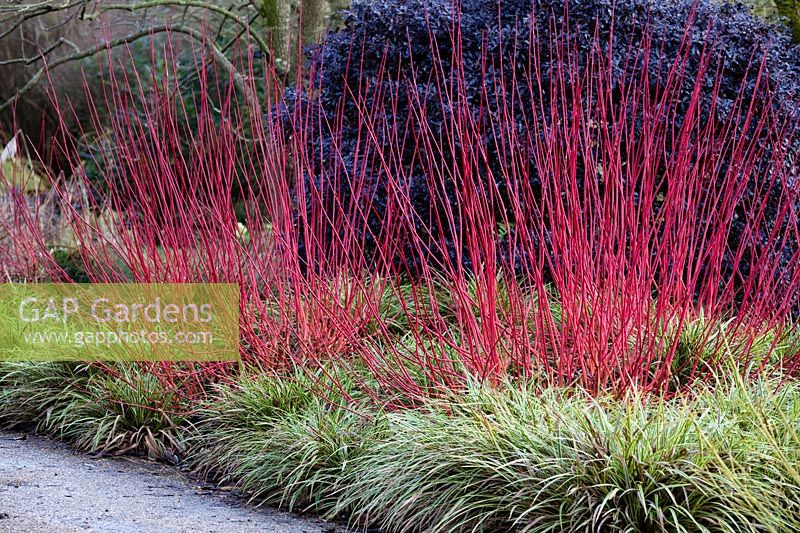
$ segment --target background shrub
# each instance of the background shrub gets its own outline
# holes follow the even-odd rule
[[[542,172],[532,149],[520,155],[508,143],[509,132],[533,143],[547,133],[550,109],[569,117],[574,96],[589,106],[594,94],[571,94],[577,87],[552,85],[564,81],[555,73],[565,65],[567,48],[584,64],[598,57],[608,57],[611,87],[621,103],[626,84],[646,76],[645,97],[656,100],[669,92],[668,111],[661,119],[645,116],[641,107],[628,109],[628,118],[595,117],[611,129],[621,120],[634,121],[637,134],[657,120],[667,120],[678,129],[691,108],[698,106],[701,119],[755,138],[762,151],[730,230],[729,245],[735,251],[747,226],[745,213],[752,202],[772,194],[766,219],[759,229],[764,242],[777,218],[778,193],[771,185],[773,151],[787,149],[767,131],[760,131],[735,105],[742,95],[751,95],[755,113],[796,114],[795,98],[800,80],[800,54],[785,31],[756,17],[743,5],[702,0],[655,3],[648,0],[594,1],[467,0],[454,5],[448,0],[380,1],[360,0],[345,15],[345,30],[329,35],[324,46],[309,53],[313,92],[298,85],[287,91],[283,116],[292,135],[305,132],[307,161],[301,170],[307,215],[299,222],[306,225],[312,211],[342,209],[364,248],[375,251],[391,215],[389,177],[395,169],[411,199],[413,226],[394,251],[380,250],[414,273],[422,259],[470,263],[462,219],[440,223],[459,193],[467,169],[498,188],[493,223],[497,229],[498,254],[509,256],[507,241],[514,238],[517,223],[504,176],[517,155],[521,161],[516,173],[541,192]],[[660,171],[664,178],[655,197],[669,189],[668,160],[685,156],[667,139]],[[470,120],[480,146],[463,146],[467,138],[453,128]],[[432,170],[455,160],[463,169],[438,180],[432,177]],[[389,156],[364,148],[369,126],[375,146],[394,146]],[[730,256],[726,266],[728,279],[736,270],[747,276],[747,267]],[[624,161],[636,148],[636,136],[619,145]],[[329,242],[341,237],[341,228],[332,221],[326,228]],[[779,250],[786,264],[797,243],[794,239]],[[518,271],[523,268],[525,257],[504,257]],[[427,134],[441,142],[429,148],[419,144]],[[463,152],[482,152],[479,160],[461,161]],[[586,153],[576,163],[579,177],[588,166]],[[729,170],[724,162],[713,170],[720,180]],[[317,114],[323,119],[299,122],[290,118]],[[368,205],[365,216],[349,205]],[[719,160],[736,161],[735,154],[728,152]],[[305,253],[305,236],[300,234],[301,253]],[[687,154],[696,162],[706,156]],[[546,228],[541,240],[547,241],[550,228]],[[411,234],[423,241],[422,251]],[[666,89],[678,82],[678,90]]]

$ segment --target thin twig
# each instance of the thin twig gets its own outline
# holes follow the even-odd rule
[[[254,41],[264,53],[269,53],[270,49],[266,41],[258,34],[249,32],[249,22],[240,18],[237,14],[223,7],[207,1],[201,0],[145,0],[145,1],[133,3],[119,3],[99,4],[97,12],[86,16],[87,20],[91,20],[97,17],[99,13],[114,10],[136,11],[154,7],[165,6],[195,7],[219,14],[230,19],[247,30],[250,38]]]
[[[133,42],[137,40],[157,33],[172,32],[185,34],[206,45],[214,56],[217,62],[231,74],[235,86],[247,99],[253,106],[258,106],[258,99],[239,72],[225,55],[199,31],[186,27],[170,25],[162,25],[148,28],[98,45],[55,60],[42,66],[10,99],[0,105],[0,112],[6,109],[36,86],[47,72],[62,65],[90,57],[100,52]]]

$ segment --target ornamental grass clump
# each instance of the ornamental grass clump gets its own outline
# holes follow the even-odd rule
[[[294,382],[248,376],[222,392],[222,400],[199,411],[190,447],[198,446],[195,467],[225,484],[241,490],[254,501],[278,503],[296,510],[312,509],[360,527],[375,527],[385,531],[693,531],[720,532],[793,531],[800,518],[796,501],[800,391],[795,383],[788,383],[776,393],[777,382],[760,378],[749,382],[722,375],[712,384],[666,400],[634,393],[623,398],[593,397],[584,391],[504,384],[501,389],[472,384],[465,393],[427,402],[417,408],[389,412],[372,409],[346,410],[319,402],[318,378],[298,376]]]
[[[246,494],[250,501],[276,504],[297,512],[328,512],[335,506],[336,494],[342,485],[342,478],[351,461],[370,443],[369,435],[377,433],[378,429],[371,420],[373,414],[362,408],[343,406],[341,395],[324,394],[319,387],[319,376],[297,374],[293,377],[242,376],[233,388],[226,388],[199,412],[199,418],[189,442],[192,453],[191,463],[196,471],[223,484],[232,485]]]
[[[154,459],[174,461],[183,451],[183,426],[189,415],[190,407],[181,396],[180,390],[171,389],[158,379],[156,374],[136,365],[105,365],[76,363],[0,362],[0,420],[5,426],[32,427],[37,431],[72,443],[77,449],[98,454],[142,453]]]
[[[595,405],[581,397],[571,399],[552,390],[546,395],[518,393],[502,394],[481,392],[455,407],[456,412],[404,412],[389,416],[389,435],[355,462],[347,504],[356,509],[356,517],[392,531],[520,530],[541,531],[584,530],[679,531],[712,526],[725,509],[722,501],[703,489],[702,471],[712,456],[704,456],[699,448],[696,427],[688,412],[664,407],[649,410],[637,399],[619,404]],[[730,524],[744,523],[744,517],[730,517]]]

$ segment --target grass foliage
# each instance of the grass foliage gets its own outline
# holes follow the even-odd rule
[[[744,381],[736,371],[670,399],[632,393],[622,397],[592,395],[580,390],[504,383],[497,387],[473,385],[463,392],[433,399],[412,409],[383,411],[352,382],[339,389],[340,376],[299,371],[290,376],[241,375],[236,382],[218,386],[209,399],[189,420],[163,384],[138,368],[115,368],[116,372],[78,364],[4,363],[0,369],[0,413],[5,424],[34,424],[39,431],[73,442],[80,449],[98,452],[144,451],[161,459],[178,450],[186,451],[187,462],[198,474],[246,493],[252,502],[349,520],[355,527],[376,527],[386,531],[584,531],[779,532],[800,530],[800,383],[765,377]]]
[[[183,449],[180,427],[184,424],[186,417],[177,393],[168,390],[152,375],[132,367],[101,368],[81,363],[54,363],[2,362],[0,366],[0,420],[10,425],[33,425],[37,432],[47,434],[73,443],[76,448],[87,452],[117,454],[142,451],[152,458],[169,459]]]
[[[714,324],[702,315],[662,331],[668,337],[679,336],[674,362],[679,366],[693,364],[680,353],[684,344],[719,361],[716,375],[660,396],[651,392],[593,393],[576,387],[556,387],[543,380],[514,378],[490,385],[477,379],[458,389],[439,388],[425,400],[397,409],[398,397],[384,396],[370,369],[354,364],[272,374],[253,368],[206,391],[205,402],[191,409],[176,387],[142,366],[5,362],[0,365],[0,421],[8,425],[33,425],[37,431],[70,441],[81,450],[104,453],[144,452],[158,459],[173,459],[178,452],[199,475],[239,490],[253,502],[350,521],[353,526],[401,532],[422,531],[784,532],[800,530],[800,382],[784,375],[773,353],[796,345],[791,336],[771,330],[744,347],[728,322]],[[418,371],[409,360],[397,373]],[[410,341],[400,334],[395,349]]]
[[[263,377],[224,392],[223,400],[204,410],[193,441],[200,451],[194,455],[197,470],[248,492],[255,501],[281,504],[293,510],[314,510],[330,517],[348,516],[353,524],[378,527],[387,531],[776,531],[791,531],[800,529],[800,510],[794,496],[800,488],[797,467],[800,450],[800,385],[788,384],[776,390],[776,383],[765,378],[751,383],[727,379],[692,395],[657,401],[632,394],[624,398],[593,398],[579,391],[521,389],[510,384],[500,388],[473,388],[464,396],[435,401],[423,407],[392,412],[354,412],[336,407],[303,389],[303,379],[290,382]]]
[[[222,483],[237,485],[241,490],[250,494],[253,501],[277,504],[296,511],[332,509],[337,503],[335,496],[341,484],[346,466],[373,440],[367,436],[378,429],[360,412],[338,405],[342,398],[323,399],[323,395],[315,394],[317,381],[299,373],[293,380],[273,377],[243,378],[238,387],[221,389],[220,397],[206,407],[190,441],[193,465],[204,475],[215,478]]]

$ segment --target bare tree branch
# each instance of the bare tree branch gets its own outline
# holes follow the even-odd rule
[[[70,46],[76,53],[80,53],[80,50],[78,46],[70,40],[64,37],[61,37],[51,45],[37,55],[29,58],[25,57],[0,61],[0,66],[15,64],[19,64],[28,65],[46,58],[51,53],[63,44]]]
[[[145,1],[130,3],[110,3],[98,4],[96,12],[85,16],[86,20],[91,20],[97,17],[102,12],[114,10],[134,11],[147,9],[155,7],[175,6],[184,8],[195,7],[219,14],[231,20],[245,29],[248,33],[248,37],[252,39],[264,53],[269,53],[270,48],[265,40],[258,34],[250,31],[250,24],[248,20],[242,19],[236,14],[228,9],[205,0],[143,0]]]
[[[0,34],[0,40],[4,38],[12,33],[26,22],[26,21],[40,17],[46,14],[61,11],[66,11],[80,6],[84,9],[88,0],[66,0],[59,2],[55,2],[51,1],[38,4],[32,4],[20,6],[16,5],[10,8],[4,8],[0,7],[0,15],[8,10],[9,15],[0,19],[0,26],[10,22],[10,26]]]
[[[148,28],[98,45],[57,59],[41,67],[27,82],[24,86],[17,90],[14,96],[0,105],[0,113],[37,85],[48,71],[70,62],[77,61],[95,55],[100,52],[131,43],[139,39],[159,33],[170,32],[185,34],[207,46],[217,61],[225,70],[229,72],[238,91],[242,93],[251,105],[255,106],[256,110],[260,108],[257,96],[227,57],[199,31],[187,27],[170,25],[161,25]]]

